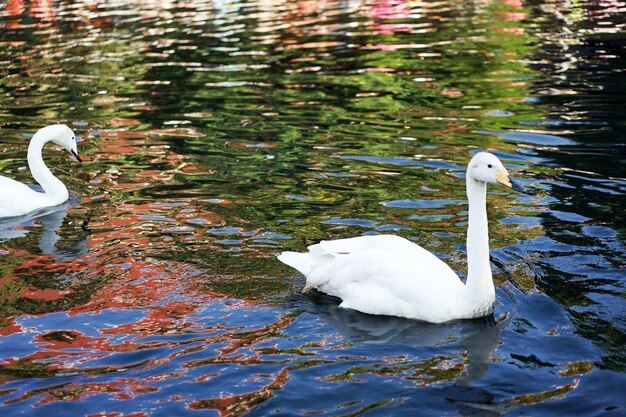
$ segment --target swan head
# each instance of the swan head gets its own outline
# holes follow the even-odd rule
[[[64,148],[76,158],[79,162],[83,162],[78,152],[76,138],[72,129],[63,124],[56,124],[47,126],[39,130],[35,135],[42,136],[47,140],[51,141]]]
[[[524,192],[524,190],[518,183],[511,179],[508,172],[499,159],[494,155],[488,152],[478,152],[471,160],[468,165],[468,177],[481,182],[495,184],[500,184],[520,192]]]

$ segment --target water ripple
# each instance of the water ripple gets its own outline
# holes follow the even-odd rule
[[[623,175],[623,5],[619,2],[576,3],[545,1],[450,2],[354,1],[247,2],[101,1],[65,2],[10,1],[0,10],[2,93],[1,173],[31,184],[24,155],[28,134],[53,121],[70,124],[81,139],[82,167],[65,164],[66,154],[45,147],[45,160],[76,195],[69,206],[0,224],[0,402],[6,415],[190,415],[200,410],[219,415],[518,415],[596,415],[622,411],[624,308]],[[338,300],[313,291],[302,295],[303,277],[274,260],[276,252],[302,249],[319,240],[379,233],[397,233],[429,249],[464,277],[467,216],[464,173],[467,160],[480,149],[494,152],[530,194],[489,188],[490,244],[497,299],[492,318],[433,325],[398,318],[370,316],[338,307]]]

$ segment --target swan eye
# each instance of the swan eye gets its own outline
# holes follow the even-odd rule
[[[488,168],[493,168],[493,165],[492,164],[488,164]]]

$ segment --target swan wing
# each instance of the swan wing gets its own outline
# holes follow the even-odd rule
[[[22,183],[7,177],[0,176],[0,217],[11,217],[26,214],[41,206],[45,205],[45,199],[43,193],[39,193]]]
[[[307,253],[283,252],[278,259],[301,272],[306,278],[305,289],[314,288],[342,299],[341,306],[372,314],[383,314],[416,318],[431,321],[440,321],[432,312],[440,312],[443,317],[455,308],[453,301],[464,286],[452,269],[437,257],[409,240],[393,235],[376,235],[329,241],[323,241],[309,247]],[[450,301],[450,307],[432,304],[441,299]]]

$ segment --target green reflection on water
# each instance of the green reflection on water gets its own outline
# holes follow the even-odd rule
[[[334,35],[271,32],[274,42],[267,51],[259,47],[257,32],[266,24],[250,16],[236,32],[237,44],[221,33],[220,21],[206,20],[202,35],[191,37],[185,19],[167,21],[157,32],[130,19],[96,21],[70,29],[72,19],[61,20],[42,33],[32,26],[10,33],[5,40],[31,38],[25,45],[3,44],[3,59],[11,62],[4,68],[11,76],[2,88],[8,98],[2,123],[11,123],[5,134],[14,143],[6,152],[16,161],[9,173],[27,181],[27,173],[16,171],[25,143],[18,135],[54,120],[85,122],[74,127],[86,139],[80,146],[90,159],[81,169],[63,166],[59,156],[52,160],[69,187],[87,197],[81,208],[100,234],[114,230],[109,218],[127,219],[120,228],[135,222],[151,244],[141,248],[148,255],[195,262],[223,276],[238,268],[252,275],[279,275],[280,267],[256,260],[283,246],[280,242],[258,250],[240,235],[246,231],[270,230],[293,238],[292,249],[319,239],[354,235],[367,230],[325,222],[334,219],[358,219],[415,239],[428,248],[447,255],[455,268],[461,270],[465,258],[453,247],[464,243],[464,181],[459,177],[469,156],[468,150],[477,147],[512,152],[516,147],[495,137],[474,134],[478,130],[501,131],[521,120],[539,120],[544,112],[524,99],[533,94],[527,81],[536,75],[522,60],[533,54],[535,40],[524,30],[525,24],[498,16],[503,6],[478,10],[474,19],[466,19],[466,9],[451,7],[433,11],[427,10],[416,20],[409,18],[390,21],[389,35],[368,27],[357,35],[341,30]],[[413,198],[428,200],[444,198],[461,202],[438,210],[436,214],[453,216],[443,229],[441,222],[424,222],[410,215],[430,215],[431,209],[389,209],[380,203]],[[174,216],[176,230],[140,217],[157,214],[151,203],[183,202],[208,222],[189,224],[179,210],[161,209],[159,215]],[[540,234],[536,228],[511,231],[492,221],[492,235],[497,246]],[[251,254],[233,261],[229,250],[210,234],[212,229],[226,225],[241,230],[225,237],[243,242],[233,246]],[[502,196],[493,196],[492,218],[503,217],[510,200]],[[281,292],[284,282],[265,280],[261,292]],[[244,286],[230,285],[219,287],[233,296],[246,297]],[[416,35],[401,30],[407,22],[429,29]],[[443,158],[450,166],[433,167],[419,162]],[[123,247],[124,238],[116,238],[118,255],[136,252]],[[353,21],[349,13],[339,12],[335,24]],[[320,45],[315,48],[296,47],[304,41]],[[176,249],[162,241],[165,236],[172,236]],[[489,116],[491,111],[509,112],[507,117]],[[451,237],[432,238],[437,231],[446,231]],[[211,199],[226,199],[228,204],[205,203]],[[18,48],[28,58],[13,59]],[[350,159],[354,156],[368,156],[368,160]],[[206,251],[207,242],[215,251]]]
[[[267,25],[295,17],[277,12],[270,22],[259,17],[255,5],[223,20],[211,11],[205,21],[189,22],[181,9],[162,21],[143,10],[131,17],[114,19],[106,14],[121,6],[100,5],[100,16],[84,21],[78,17],[86,6],[79,2],[53,25],[25,16],[14,19],[27,26],[8,30],[0,44],[3,143],[2,172],[29,183],[24,167],[25,133],[56,120],[71,123],[85,140],[79,146],[89,160],[79,168],[64,163],[63,156],[46,150],[46,158],[71,189],[86,197],[70,214],[65,224],[89,223],[92,256],[67,265],[44,260],[32,271],[19,265],[36,257],[36,233],[2,244],[12,255],[3,257],[0,276],[8,279],[0,291],[13,302],[3,303],[3,317],[60,310],[82,304],[118,276],[113,272],[84,273],[110,263],[150,258],[195,266],[207,273],[202,286],[235,297],[255,300],[293,290],[288,271],[270,257],[284,248],[299,249],[314,241],[387,230],[414,239],[428,249],[444,255],[455,270],[464,270],[465,194],[462,172],[472,150],[485,147],[513,156],[519,145],[494,135],[477,135],[477,131],[504,132],[520,128],[519,123],[546,119],[549,109],[532,101],[545,76],[528,64],[540,47],[532,23],[506,13],[528,13],[499,3],[482,8],[451,2],[435,8],[415,4],[412,15],[382,20],[392,26],[377,28],[380,18],[354,17],[350,11],[337,8],[328,23],[334,26],[332,33],[319,33],[311,21],[301,29],[271,29]],[[518,203],[505,194],[490,195],[491,236],[494,249],[543,235],[546,225],[515,228],[497,220],[512,216],[539,216],[545,205],[536,199]],[[524,291],[536,290],[531,259],[524,259],[521,266],[503,265]],[[20,294],[29,287],[75,290],[59,300],[27,301]],[[400,200],[436,201],[444,199],[456,202],[442,207],[393,208],[380,204]],[[559,176],[557,168],[507,161],[519,165],[521,177]],[[571,298],[561,290],[549,295],[567,307],[588,303],[583,293]],[[622,218],[617,197],[607,201],[606,218]],[[291,239],[256,239],[266,230]],[[79,270],[74,281],[54,279],[71,274],[75,267]],[[620,346],[609,325],[609,346]],[[585,315],[581,328],[599,327]],[[336,221],[358,219],[357,226]],[[158,204],[181,203],[181,209]],[[553,284],[559,290],[570,283]],[[23,246],[29,250],[13,256]]]

